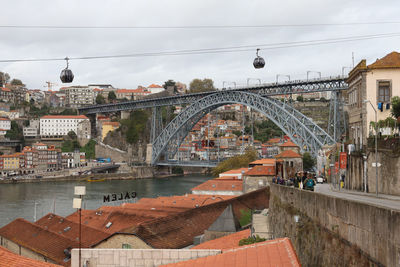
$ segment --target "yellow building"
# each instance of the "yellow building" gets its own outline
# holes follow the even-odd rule
[[[108,133],[117,129],[120,127],[120,123],[118,122],[103,122],[102,125],[102,141],[106,137]]]
[[[20,165],[20,155],[23,153],[17,153],[15,154],[5,155],[1,155],[0,158],[0,168],[6,170],[14,170],[19,169]]]

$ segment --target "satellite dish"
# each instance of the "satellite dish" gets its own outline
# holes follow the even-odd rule
[[[261,57],[258,55],[258,51],[261,50],[257,48],[256,55],[258,56],[254,59],[253,64],[253,66],[257,69],[264,68],[265,64],[265,60]]]
[[[69,62],[68,63],[69,58],[67,56],[65,59],[67,63],[67,67],[61,71],[60,78],[63,84],[64,83],[71,83],[73,81],[74,77],[74,76],[71,70],[69,68],[68,70]]]

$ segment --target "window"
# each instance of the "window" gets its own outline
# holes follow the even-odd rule
[[[122,244],[122,249],[131,249],[131,245],[129,244]]]
[[[378,81],[378,102],[388,103],[390,102],[391,92],[391,86],[390,81]]]

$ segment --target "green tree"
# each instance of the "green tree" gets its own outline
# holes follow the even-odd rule
[[[303,155],[303,169],[308,171],[309,170],[313,170],[311,169],[315,166],[316,162],[315,158],[311,156],[311,154],[307,152],[306,151]]]
[[[398,96],[394,96],[391,100],[391,104],[392,108],[391,111],[391,115],[396,119],[400,117],[400,97]]]
[[[95,149],[96,141],[93,139],[91,139],[87,144],[80,149],[81,152],[85,152],[86,158],[89,159],[95,159]]]
[[[249,163],[257,159],[257,152],[254,150],[248,150],[244,153],[246,154],[235,156],[224,161],[219,163],[214,169],[213,167],[212,174],[216,176],[217,176],[221,173],[230,170],[245,167],[247,167]]]
[[[113,101],[117,99],[117,97],[114,91],[110,91],[108,94],[108,99],[109,101]]]
[[[104,104],[105,102],[105,101],[104,97],[100,94],[99,93],[96,97],[96,104]]]
[[[129,143],[137,143],[140,137],[144,135],[149,115],[146,111],[142,110],[136,110],[131,113],[129,119],[123,120],[121,122],[121,127],[120,127],[123,133],[126,137],[126,141]]]
[[[176,82],[170,79],[171,80],[166,81],[163,86],[164,89],[167,89],[172,86],[173,88],[173,92],[176,93],[177,91],[177,89]]]
[[[206,79],[200,80],[202,79],[196,79],[192,80],[189,86],[189,90],[191,93],[204,92],[210,91],[214,91],[216,90],[214,86],[213,80],[205,78]]]
[[[8,73],[0,72],[0,86],[5,86],[5,85],[10,79],[10,77]]]
[[[284,134],[282,130],[274,123],[270,120],[263,120],[265,121],[255,123],[254,132],[254,138],[264,143],[265,142],[274,137],[281,136]]]
[[[75,132],[73,131],[69,131],[67,135],[68,135],[68,137],[72,140],[76,140],[77,138],[77,136]]]
[[[11,129],[7,131],[5,137],[10,139],[13,140],[23,140],[23,133],[22,129],[15,121],[11,121]]]
[[[304,100],[303,96],[299,95],[300,96],[297,96],[296,100],[299,102],[303,102]]]
[[[80,145],[78,141],[76,140],[66,140],[62,143],[61,150],[63,152],[73,152],[77,149],[80,149]]]
[[[17,79],[12,79],[11,81],[11,85],[16,86],[25,86],[22,82],[21,80]]]

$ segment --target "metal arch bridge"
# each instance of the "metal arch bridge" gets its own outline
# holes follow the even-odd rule
[[[331,145],[336,142],[332,137],[307,117],[292,107],[279,100],[261,96],[255,93],[237,90],[230,90],[226,91],[222,91],[207,95],[186,108],[175,117],[162,131],[155,139],[152,145],[152,153],[151,164],[156,165],[163,153],[166,161],[173,158],[177,152],[180,145],[183,141],[188,133],[192,128],[204,115],[221,106],[234,103],[245,105],[250,107],[264,114],[285,132],[300,148],[303,152],[308,151],[315,155],[325,145]]]
[[[347,89],[348,85],[344,80],[348,77],[341,76],[320,79],[308,80],[292,81],[280,83],[269,83],[233,88],[228,91],[256,93],[261,96],[287,95],[294,94],[299,94],[328,91],[338,91]],[[175,105],[190,104],[202,98],[216,93],[214,90],[210,92],[206,92],[171,96],[154,98],[148,98],[140,100],[130,101],[108,104],[96,105],[79,108],[79,114],[88,114],[105,113],[129,110]],[[223,91],[226,89],[224,88],[218,91]]]

